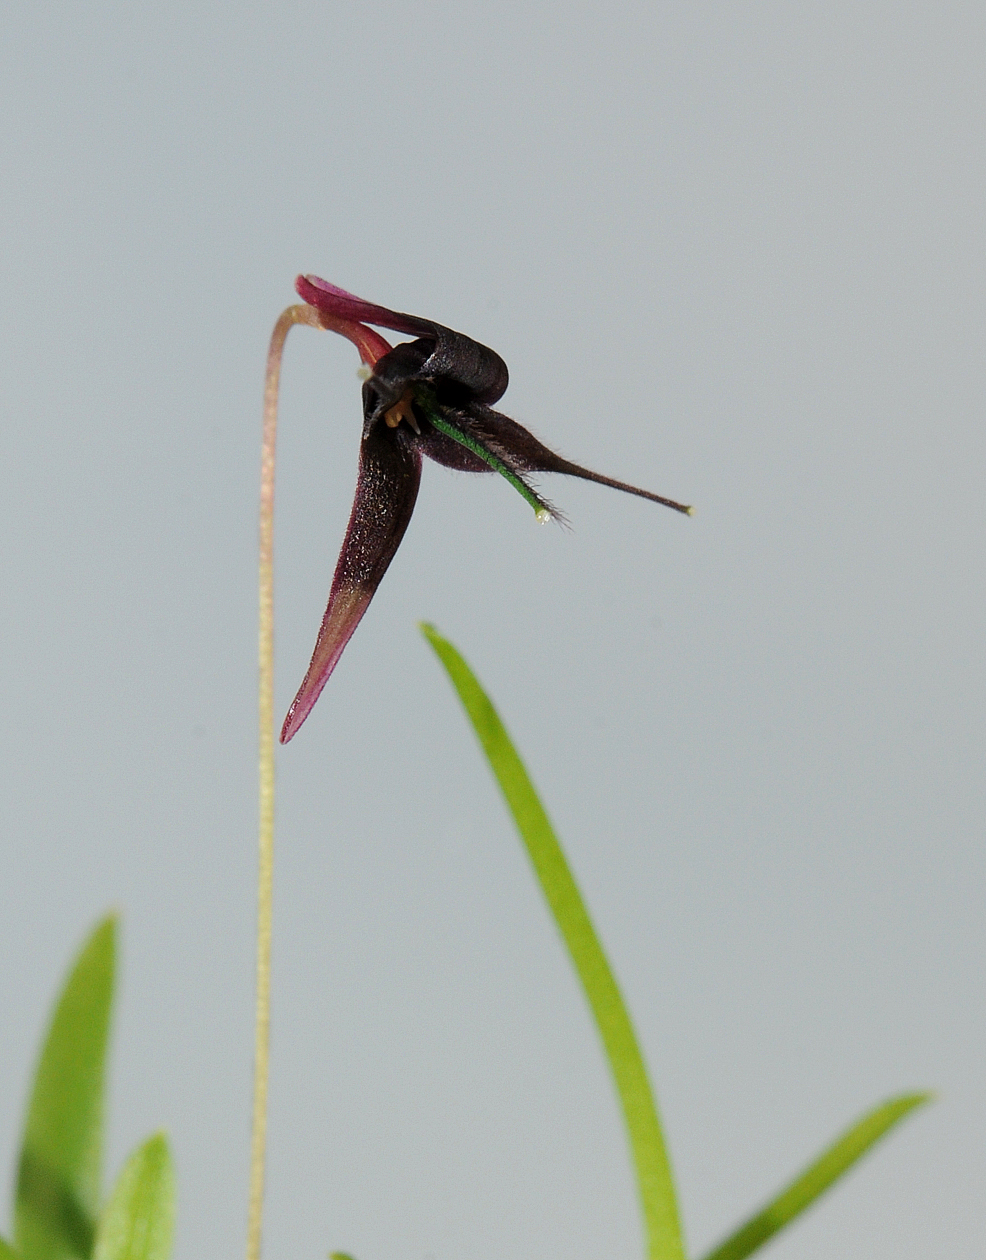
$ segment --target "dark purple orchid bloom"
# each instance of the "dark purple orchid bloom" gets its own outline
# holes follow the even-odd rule
[[[403,537],[411,517],[419,487],[422,454],[454,470],[501,473],[533,507],[539,520],[560,519],[560,514],[530,485],[530,473],[559,472],[607,485],[690,514],[690,507],[587,470],[553,453],[517,422],[492,409],[509,384],[507,365],[493,350],[436,322],[370,304],[314,276],[300,276],[296,282],[297,293],[317,311],[321,325],[348,337],[357,347],[368,370],[363,389],[364,420],[355,499],[311,663],[281,729],[281,743],[289,741],[305,721],[372,598]],[[414,338],[394,347],[365,325],[377,325]]]

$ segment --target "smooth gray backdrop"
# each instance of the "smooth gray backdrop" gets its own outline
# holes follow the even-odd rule
[[[341,1247],[363,1260],[632,1259],[641,1248],[624,1139],[594,1031],[510,826],[446,682],[414,626],[427,617],[457,641],[497,699],[554,815],[631,1005],[661,1099],[692,1253],[698,1255],[864,1108],[903,1088],[941,1093],[773,1250],[808,1260],[981,1256],[986,1210],[983,852],[983,509],[984,9],[976,3],[426,3],[53,3],[8,5],[0,54],[3,419],[2,590],[3,914],[0,918],[0,1145],[11,1170],[30,1064],[56,982],[86,929],[110,905],[124,912],[123,983],[114,1043],[109,1165],[162,1124],[173,1139],[181,1181],[178,1260],[242,1254],[251,1044],[255,847],[255,525],[263,355],[299,270],[465,331],[503,353],[513,378],[502,407],[572,459],[699,505],[695,520],[571,479],[544,480],[574,529],[542,528],[507,484],[429,466],[406,541],[311,721],[281,758],[267,1257],[301,1260]],[[297,330],[286,353],[278,518],[278,709],[283,712],[307,664],[350,505],[361,422],[355,352],[340,338]]]

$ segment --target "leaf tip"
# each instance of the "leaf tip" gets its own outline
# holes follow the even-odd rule
[[[418,624],[418,629],[423,636],[433,647],[440,643],[444,642],[444,639],[434,624],[426,621],[420,621]]]
[[[890,1099],[888,1105],[898,1107],[902,1115],[920,1106],[932,1103],[938,1100],[937,1092],[929,1090],[906,1093]]]
[[[92,939],[99,938],[116,946],[121,916],[121,910],[114,906],[97,924],[92,933]]]

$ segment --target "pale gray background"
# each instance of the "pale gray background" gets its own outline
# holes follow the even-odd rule
[[[504,408],[572,458],[699,505],[694,521],[574,480],[545,480],[575,530],[542,529],[505,483],[427,467],[415,519],[384,586],[307,728],[281,757],[268,1256],[302,1260],[341,1246],[363,1260],[637,1257],[640,1231],[623,1138],[596,1038],[523,858],[446,682],[413,625],[429,617],[457,641],[497,698],[556,819],[631,1004],[660,1094],[693,1254],[711,1243],[861,1110],[902,1088],[934,1086],[942,1095],[773,1249],[777,1258],[979,1257],[986,1219],[983,855],[983,6],[971,3],[426,4],[139,4],[96,2],[10,5],[2,43],[3,654],[2,1155],[10,1169],[29,1065],[54,986],[87,927],[111,904],[125,912],[124,975],[114,1049],[110,1165],[159,1124],[171,1132],[180,1173],[179,1259],[239,1256],[244,1232],[254,918],[255,504],[263,358],[270,329],[301,269],[463,330],[501,351],[513,373]],[[278,708],[282,713],[307,663],[352,496],[360,420],[356,356],[343,340],[298,330],[286,355],[278,525]]]

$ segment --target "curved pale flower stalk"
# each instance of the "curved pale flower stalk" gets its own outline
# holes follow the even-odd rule
[[[258,695],[259,725],[259,841],[255,1040],[247,1243],[246,1260],[259,1260],[261,1250],[269,1067],[270,979],[272,916],[275,779],[275,738],[273,696],[273,529],[277,414],[281,364],[286,336],[296,323],[338,332],[354,342],[364,362],[371,366],[391,348],[381,336],[353,320],[331,317],[307,304],[290,306],[282,313],[273,330],[267,360],[265,384],[261,471],[259,538],[259,662]]]

